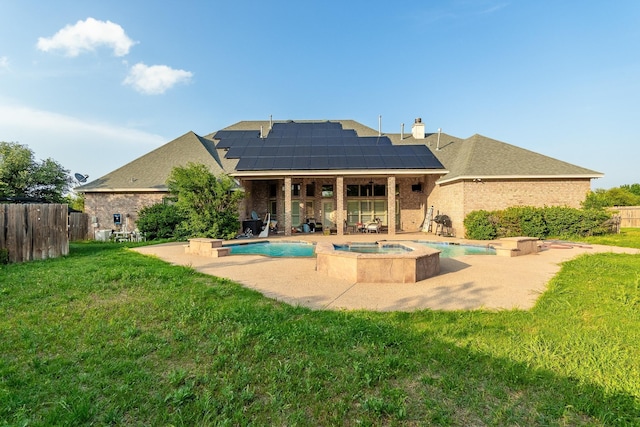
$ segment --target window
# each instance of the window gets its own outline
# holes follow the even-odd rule
[[[387,225],[387,200],[351,200],[347,202],[347,221],[348,225],[353,225],[359,222],[364,223],[374,220],[379,217],[383,225]]]
[[[300,211],[300,204],[301,204],[299,200],[292,200],[291,210],[291,214],[292,226],[296,227],[300,225],[301,224]]]
[[[412,190],[412,192],[422,192],[422,184],[420,183],[416,183],[418,184],[412,184],[411,188]]]
[[[347,197],[358,197],[359,195],[359,186],[357,185],[347,185],[346,188],[346,193]]]
[[[323,184],[322,187],[322,197],[333,197],[333,185],[331,184]]]
[[[374,185],[374,197],[384,197],[386,194],[386,186],[384,185],[376,185],[378,184]]]
[[[301,188],[301,184],[297,183],[299,184],[292,184],[292,196],[299,197],[300,195]]]
[[[315,195],[315,183],[311,183],[306,185],[306,196],[309,197],[314,197]]]
[[[276,196],[277,198],[277,184],[269,184],[269,197],[275,198]]]

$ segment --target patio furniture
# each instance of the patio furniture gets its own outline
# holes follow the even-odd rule
[[[379,233],[381,228],[381,220],[377,217],[376,220],[372,222],[368,222],[365,226],[365,232],[370,233]]]

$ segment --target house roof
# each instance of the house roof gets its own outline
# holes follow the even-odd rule
[[[601,177],[601,173],[568,163],[477,134],[465,139],[458,138],[444,133],[426,134],[424,139],[415,138],[410,134],[387,134],[379,135],[378,131],[352,120],[324,121],[266,121],[242,121],[203,137],[190,132],[98,179],[77,188],[79,192],[148,191],[166,191],[166,181],[172,168],[192,162],[206,164],[216,175],[223,172],[245,177],[289,174],[338,173],[428,173],[442,174],[438,182],[442,184],[464,179],[524,179],[539,178],[556,179],[579,178],[587,179]],[[313,146],[327,148],[310,161],[308,152]],[[340,147],[351,147],[350,155]],[[337,140],[327,137],[333,132]],[[329,156],[336,162],[332,166]]]
[[[317,122],[293,122],[275,123],[267,130],[220,130],[212,136],[217,141],[216,148],[225,150],[224,157],[228,159],[239,159],[235,169],[238,174],[249,172],[266,171],[317,171],[408,170],[436,170],[440,173],[444,172],[444,167],[425,145],[394,145],[388,137],[383,135],[367,136],[359,135],[354,129],[344,129],[342,123],[333,121]]]
[[[76,188],[77,191],[84,192],[102,191],[106,192],[155,191],[167,191],[166,182],[171,171],[176,166],[183,166],[190,162],[206,164],[215,174],[223,173],[225,166],[232,166],[219,158],[213,142],[190,131],[170,142],[144,155],[96,180]]]
[[[442,184],[462,179],[522,179],[545,178],[549,179],[588,178],[594,178],[603,177],[601,173],[556,159],[500,141],[476,134],[466,139],[460,139],[442,133],[438,144],[438,134],[432,134],[426,137],[427,144],[431,146],[437,158],[448,167],[449,173],[441,178],[438,183]]]

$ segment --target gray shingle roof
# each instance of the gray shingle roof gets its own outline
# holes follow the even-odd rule
[[[449,172],[438,180],[438,184],[463,179],[471,179],[475,178],[490,179],[565,178],[594,178],[603,177],[602,173],[575,165],[506,143],[477,134],[465,139],[458,138],[444,133],[430,133],[422,140],[413,138],[410,134],[401,139],[399,134],[389,135],[394,144],[414,144],[419,143],[426,144]]]
[[[601,173],[568,163],[477,134],[465,139],[458,138],[444,133],[427,134],[425,139],[414,139],[409,132],[402,135],[398,134],[384,134],[395,145],[426,145],[446,169],[438,182],[445,183],[460,179],[487,178],[517,179],[534,178],[593,178],[602,177]],[[80,191],[165,191],[168,175],[173,167],[191,162],[206,164],[216,175],[223,172],[232,173],[236,172],[238,159],[226,159],[223,150],[216,149],[213,139],[214,132],[204,137],[189,132],[184,135],[94,181],[76,188]],[[269,132],[271,121],[241,121],[221,130],[262,130],[265,135]],[[352,120],[336,120],[346,129],[354,129],[359,136],[378,136],[378,131]],[[299,123],[316,123],[324,121],[295,121]]]
[[[166,182],[173,167],[178,166],[183,166],[190,162],[206,164],[215,175],[223,173],[223,166],[215,147],[213,141],[199,136],[190,131],[170,142],[142,156],[98,179],[76,188],[79,192],[104,191],[167,191]],[[228,167],[233,167],[233,162],[226,162]]]

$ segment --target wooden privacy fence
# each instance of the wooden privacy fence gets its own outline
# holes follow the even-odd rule
[[[626,206],[622,207],[614,207],[609,209],[615,213],[616,211],[620,218],[620,227],[640,228],[640,206]]]
[[[7,249],[9,262],[20,262],[58,257],[69,254],[68,222],[68,208],[66,204],[0,204],[0,249]]]
[[[75,241],[88,240],[92,238],[89,234],[89,215],[84,213],[77,212],[73,212],[69,214],[69,241],[71,242]]]

